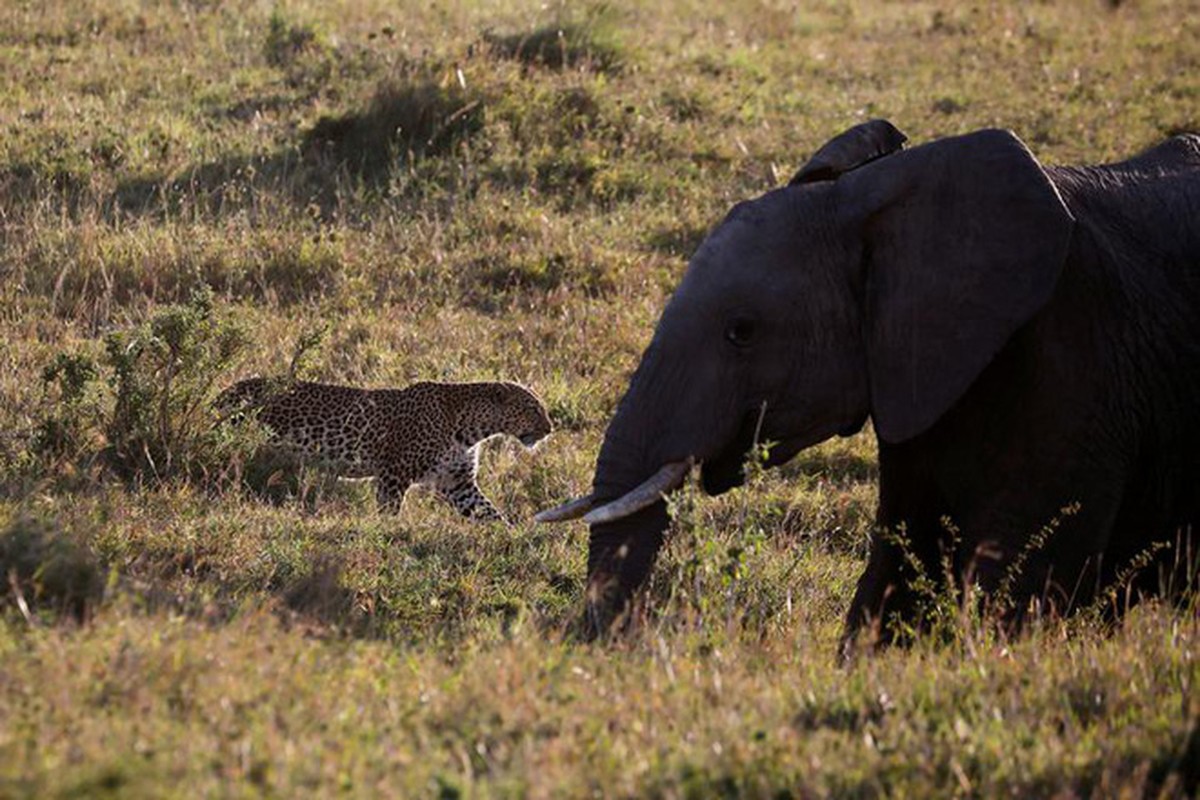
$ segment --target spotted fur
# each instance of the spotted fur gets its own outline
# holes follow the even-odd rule
[[[252,377],[227,388],[216,400],[217,408],[231,418],[253,412],[269,431],[272,443],[290,449],[345,478],[375,478],[376,496],[382,508],[398,513],[407,489],[414,484],[429,485],[466,518],[491,520],[503,518],[476,484],[479,444],[494,435],[509,434],[531,448],[552,430],[543,402],[525,387],[507,382],[452,383],[420,382],[403,389],[367,389],[299,381],[287,382]]]

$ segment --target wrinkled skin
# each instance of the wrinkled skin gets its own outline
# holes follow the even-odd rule
[[[908,568],[886,531],[904,527],[913,552],[936,577],[942,551],[950,552],[955,574],[994,594],[1021,551],[1022,569],[1009,575],[1014,625],[1034,600],[1043,609],[1078,609],[1153,543],[1187,540],[1200,508],[1200,137],[1179,136],[1125,163],[1089,168],[1044,168],[1011,132],[983,131],[899,152],[902,135],[878,121],[866,130],[900,137],[882,150],[863,144],[863,125],[832,141],[791,185],[735,207],[695,253],[609,426],[596,467],[593,491],[598,502],[618,498],[666,463],[692,457],[702,464],[702,486],[713,495],[737,486],[757,424],[774,466],[828,437],[856,433],[870,416],[879,441],[880,501],[870,557],[846,617],[844,647],[851,648],[867,625],[878,641],[890,641],[892,616],[916,622]],[[588,618],[592,634],[606,630],[648,575],[669,522],[663,501],[623,519],[590,528]],[[1182,548],[1163,550],[1136,590],[1174,590],[1195,574]],[[1068,504],[1079,504],[1044,545],[1031,549],[1030,539]],[[961,533],[950,543],[942,519],[949,517]]]

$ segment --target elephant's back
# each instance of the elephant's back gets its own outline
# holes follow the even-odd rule
[[[1129,160],[1106,165],[1083,167],[1051,167],[1047,171],[1075,218],[1077,226],[1092,235],[1100,245],[1100,253],[1115,262],[1114,266],[1133,266],[1136,270],[1161,269],[1186,282],[1179,288],[1200,303],[1200,136],[1188,134],[1175,137]]]

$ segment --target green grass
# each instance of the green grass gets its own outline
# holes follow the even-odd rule
[[[1092,620],[1047,621],[1009,642],[966,613],[946,638],[836,668],[836,633],[863,561],[875,495],[874,445],[868,435],[828,443],[719,500],[686,494],[636,632],[607,646],[578,645],[570,636],[583,591],[586,530],[528,524],[531,513],[585,489],[604,428],[687,256],[732,203],[783,183],[827,137],[870,116],[888,116],[916,142],[991,125],[1011,127],[1048,163],[1115,160],[1200,123],[1200,5],[1195,0],[1024,4],[691,2],[577,4],[332,2],[228,3],[64,0],[0,4],[0,608],[0,797],[169,796],[857,796],[1184,796],[1200,782],[1200,630],[1195,613],[1145,605],[1112,632]],[[288,370],[300,339],[327,324],[326,336],[298,365],[305,377],[383,387],[422,379],[523,381],[544,396],[559,430],[532,455],[498,442],[485,451],[483,484],[516,526],[467,525],[430,496],[414,492],[401,519],[378,514],[368,488],[306,474],[267,493],[238,481],[238,447],[144,422],[199,467],[160,481],[144,462],[120,473],[104,459],[115,397],[104,382],[104,338],[113,331],[160,331],[180,304],[207,287],[216,319],[246,333],[228,368],[189,367],[192,390]],[[41,377],[62,353],[89,356],[102,374],[82,395]],[[161,406],[176,423],[188,415],[172,400]]]

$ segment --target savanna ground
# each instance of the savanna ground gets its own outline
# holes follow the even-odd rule
[[[827,137],[870,116],[888,116],[916,142],[991,125],[1011,127],[1047,162],[1117,159],[1200,123],[1200,4],[1196,0],[1003,4],[663,0],[653,4],[420,3],[217,0],[7,0],[0,16],[0,796],[400,796],[1181,796],[1195,790],[1200,762],[1197,615],[1146,604],[1110,633],[1088,617],[1043,623],[1011,642],[939,597],[941,636],[840,669],[833,663],[837,632],[865,551],[876,480],[870,435],[827,444],[717,501],[684,494],[638,630],[602,647],[570,637],[583,589],[586,529],[531,525],[532,512],[586,489],[599,439],[666,295],[704,231],[734,202],[780,184]],[[253,457],[254,429],[212,428],[211,395],[239,376],[285,373],[381,387],[425,379],[524,381],[545,397],[559,430],[532,455],[499,441],[485,451],[483,483],[516,525],[468,525],[427,495],[412,493],[402,518],[379,515],[367,487],[278,472]]]

